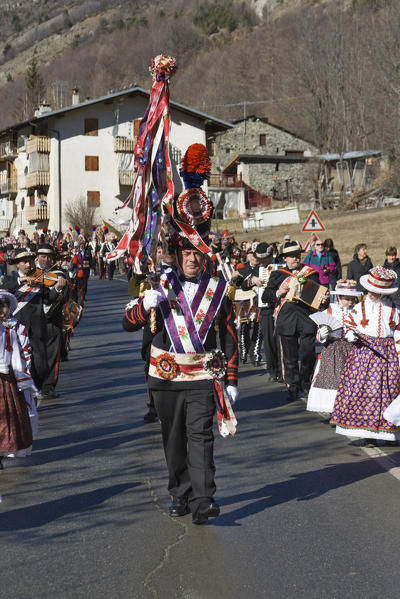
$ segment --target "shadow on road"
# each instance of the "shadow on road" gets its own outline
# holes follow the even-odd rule
[[[362,480],[382,473],[383,469],[373,458],[368,460],[337,464],[321,469],[302,473],[289,480],[264,486],[254,491],[242,493],[225,498],[221,503],[226,506],[241,502],[247,502],[244,506],[221,515],[212,525],[218,526],[240,526],[238,521],[259,513],[267,509],[293,500],[300,501],[306,501],[314,499],[332,490],[355,483]]]

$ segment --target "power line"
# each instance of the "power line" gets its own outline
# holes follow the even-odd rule
[[[208,104],[198,105],[194,108],[208,108],[227,107],[231,107],[248,105],[261,104],[270,104],[284,100],[292,100],[306,98],[310,97],[311,94],[306,94],[304,95],[292,96],[287,97],[287,96],[279,98],[275,98],[270,100],[254,101],[247,101],[247,100],[236,103],[230,103],[210,105]]]

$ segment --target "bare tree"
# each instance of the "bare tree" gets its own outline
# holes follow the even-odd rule
[[[78,227],[84,230],[86,236],[91,234],[93,224],[94,224],[96,208],[88,205],[87,200],[83,195],[73,201],[68,203],[65,208],[64,213],[65,218],[72,227]]]

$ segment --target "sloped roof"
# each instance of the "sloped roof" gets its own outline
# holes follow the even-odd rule
[[[238,163],[257,164],[272,164],[283,163],[290,164],[303,163],[315,160],[316,156],[275,155],[253,154],[237,154],[223,169],[223,173],[229,173],[236,172],[234,168]]]
[[[134,86],[129,88],[108,94],[91,100],[87,100],[74,105],[67,106],[59,109],[53,110],[12,125],[0,131],[0,137],[5,135],[11,131],[16,129],[20,129],[32,123],[37,123],[52,117],[63,115],[68,112],[99,103],[109,103],[114,99],[124,96],[142,96],[148,99],[150,94],[149,91],[138,86]],[[207,131],[215,132],[233,128],[232,124],[226,121],[217,118],[182,104],[170,100],[170,105],[172,109],[176,109],[204,122]]]

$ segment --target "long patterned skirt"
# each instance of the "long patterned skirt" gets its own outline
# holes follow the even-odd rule
[[[349,356],[354,349],[352,344],[343,339],[338,339],[328,344],[322,352],[316,366],[307,402],[307,411],[325,412],[330,413],[333,409],[338,388],[342,372],[345,364]]]
[[[383,413],[388,406],[400,393],[400,370],[393,338],[376,338],[363,335],[361,341],[357,342],[344,367],[341,377],[331,421],[336,427],[336,432],[343,435],[390,440],[395,440],[400,437],[400,428],[387,421],[383,417]]]
[[[9,455],[28,448],[32,445],[32,431],[28,409],[23,392],[18,391],[15,379],[12,374],[0,374],[0,455]]]

